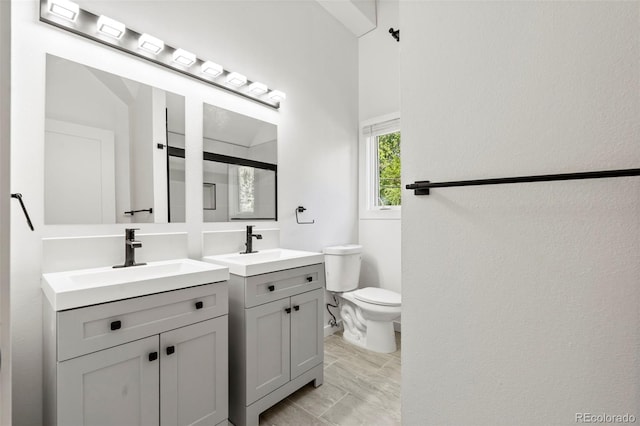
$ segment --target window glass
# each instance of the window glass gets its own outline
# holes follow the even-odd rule
[[[239,166],[238,169],[239,195],[239,209],[240,213],[254,213],[254,181],[255,183],[254,174],[254,167]]]
[[[377,154],[376,175],[376,206],[401,206],[401,179],[400,132],[398,132],[389,133],[376,136],[376,150]]]

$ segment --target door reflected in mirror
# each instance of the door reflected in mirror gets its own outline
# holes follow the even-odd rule
[[[185,130],[184,97],[147,85],[58,57],[47,55],[45,125],[45,224],[88,224],[185,222],[185,181],[184,136]]]
[[[204,103],[203,156],[203,221],[208,222],[220,222],[250,220],[277,220],[277,126],[266,122]]]

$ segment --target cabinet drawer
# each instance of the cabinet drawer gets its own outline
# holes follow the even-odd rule
[[[247,277],[246,281],[245,298],[245,307],[249,308],[300,293],[324,287],[325,282],[324,269],[324,263],[285,270],[271,273]]]
[[[223,282],[193,287],[113,302],[65,311],[57,312],[57,360],[61,361],[85,354],[149,336],[228,313],[228,292],[227,283]]]

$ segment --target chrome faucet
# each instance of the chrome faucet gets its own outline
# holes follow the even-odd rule
[[[135,248],[142,248],[142,242],[135,240],[135,231],[140,228],[125,228],[125,261],[123,265],[116,265],[112,268],[121,268],[125,267],[145,265],[147,263],[135,263]]]
[[[245,241],[246,251],[239,253],[242,254],[256,253],[258,251],[254,251],[252,246],[253,242],[253,237],[254,237],[259,240],[263,238],[261,234],[253,234],[253,225],[250,225],[246,226],[246,243]]]

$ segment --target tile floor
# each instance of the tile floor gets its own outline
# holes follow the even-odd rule
[[[314,388],[312,384],[308,384],[287,398],[261,414],[260,419],[260,426],[303,426],[328,425],[351,426],[361,425],[374,426],[389,426],[401,424],[400,413],[400,334],[396,332],[396,340],[398,344],[398,350],[391,354],[382,354],[366,351],[344,342],[340,333],[325,337],[324,384],[318,388]]]

